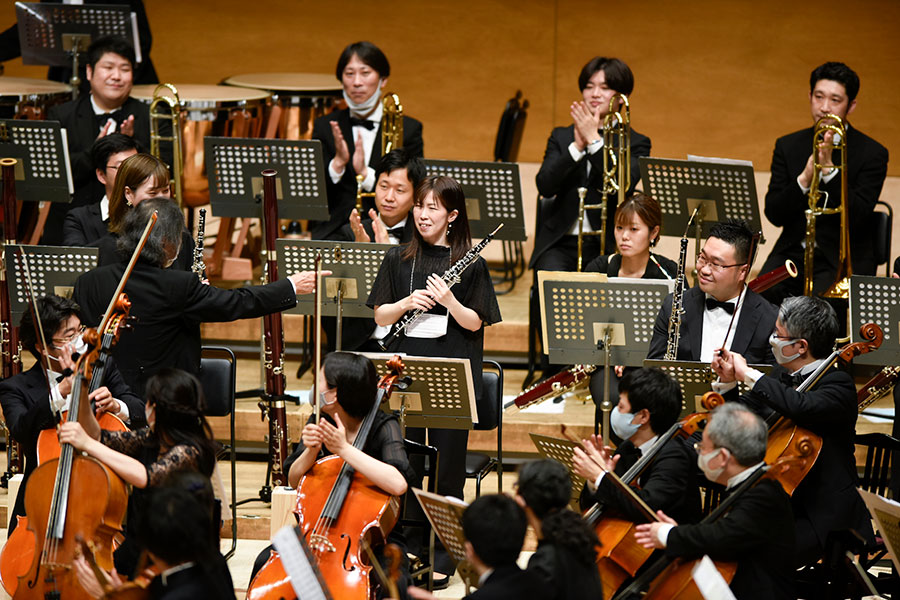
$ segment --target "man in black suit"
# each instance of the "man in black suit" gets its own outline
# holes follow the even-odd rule
[[[346,223],[355,203],[357,188],[356,174],[364,175],[363,189],[370,192],[376,183],[375,168],[381,157],[382,118],[383,114],[382,93],[390,73],[390,65],[382,51],[372,43],[363,41],[351,44],[345,48],[339,59],[335,76],[342,82],[345,100],[349,108],[320,117],[313,124],[313,138],[322,142],[326,171],[326,182],[330,220],[318,223],[312,231],[313,239],[326,239]],[[403,147],[411,156],[423,157],[422,125],[419,121],[404,115],[402,120],[403,132]]]
[[[24,497],[25,483],[37,464],[37,442],[40,431],[55,427],[54,409],[67,410],[74,378],[72,374],[57,381],[70,363],[73,352],[83,354],[87,349],[81,337],[82,326],[78,315],[79,307],[74,301],[53,295],[38,299],[37,304],[47,349],[36,330],[30,311],[23,316],[20,332],[23,347],[29,350],[38,361],[29,370],[0,382],[0,399],[6,424],[13,438],[22,445],[25,458],[24,479],[11,516],[9,533],[16,527],[16,516],[24,515]],[[112,359],[107,359],[102,385],[90,394],[89,399],[94,402],[97,412],[108,412],[131,424],[132,429],[145,425],[144,402],[127,387]],[[43,368],[49,362],[49,373]]]
[[[87,246],[108,235],[109,201],[115,187],[115,181],[119,166],[127,158],[138,153],[137,145],[132,137],[119,133],[112,133],[98,139],[91,148],[91,159],[97,179],[104,187],[105,192],[102,198],[97,202],[74,208],[66,215],[63,228],[63,246]]]
[[[830,113],[840,117],[846,125],[847,173],[842,173],[832,165],[840,165],[840,152],[833,149],[833,135],[830,131],[824,134],[826,144],[818,151],[818,162],[824,166],[818,186],[823,193],[819,204],[835,208],[840,202],[842,177],[847,176],[850,237],[852,267],[854,274],[875,275],[873,240],[871,225],[875,204],[879,198],[887,171],[888,150],[872,138],[850,126],[845,119],[856,108],[860,83],[857,74],[843,63],[829,62],[816,68],[810,76],[810,101],[813,123]],[[772,302],[779,303],[783,297],[802,294],[806,219],[804,213],[808,206],[808,193],[814,174],[812,148],[814,128],[810,127],[779,138],[776,142],[772,160],[770,184],[765,199],[765,214],[771,223],[783,229],[762,269],[767,272],[783,264],[786,259],[793,260],[802,273],[797,278],[785,281],[764,293]],[[814,257],[813,292],[819,294],[834,283],[839,263],[841,215],[823,215],[816,218],[816,247]]]
[[[47,119],[59,121],[66,130],[75,192],[72,204],[53,203],[41,240],[42,244],[57,245],[62,244],[64,219],[70,209],[97,201],[104,192],[103,186],[97,179],[89,151],[97,139],[116,132],[133,137],[141,149],[150,147],[149,105],[129,96],[132,88],[135,57],[133,48],[124,38],[102,37],[94,41],[88,49],[87,76],[91,86],[91,92],[71,101],[51,108]]]
[[[794,530],[789,497],[776,479],[762,478],[755,485],[746,481],[758,476],[766,453],[767,433],[765,423],[757,416],[737,403],[727,403],[713,410],[701,442],[697,444],[697,462],[708,479],[726,486],[725,501],[745,482],[752,486],[734,499],[730,510],[717,520],[681,525],[664,513],[658,512],[661,521],[638,525],[635,537],[644,547],[665,549],[666,556],[673,558],[699,559],[705,554],[715,561],[737,561],[737,570],[729,586],[737,599],[742,600],[763,598],[777,600],[793,599],[793,568]]]
[[[739,400],[765,418],[776,412],[822,438],[822,448],[814,465],[791,496],[797,532],[796,566],[810,564],[821,557],[829,532],[852,528],[871,544],[874,540],[869,515],[857,490],[858,482],[854,449],[855,428],[857,417],[857,394],[853,379],[847,372],[831,367],[809,391],[799,392],[795,387],[817,369],[831,352],[838,329],[837,315],[828,303],[817,297],[798,296],[784,299],[770,340],[780,366],[767,375],[747,367],[746,360],[735,352],[725,352],[712,363],[722,383],[742,381],[752,389]],[[733,389],[727,393],[736,399],[737,391]]]
[[[611,415],[611,426],[616,435],[623,440],[612,457],[596,435],[583,449],[576,448],[573,460],[576,473],[588,481],[581,495],[582,510],[597,502],[632,521],[643,522],[643,515],[616,485],[607,478],[599,464],[621,476],[648,452],[665,432],[675,423],[681,411],[682,393],[678,383],[661,370],[644,368],[627,371],[619,385],[619,401]],[[681,523],[694,523],[700,519],[700,499],[696,476],[696,455],[682,437],[676,435],[667,441],[637,479],[625,483],[636,484],[635,491],[653,510],[662,510]]]
[[[753,235],[743,221],[729,220],[714,224],[697,261],[698,285],[685,291],[683,298],[683,313],[676,360],[711,362],[716,351],[723,346],[744,355],[751,364],[775,364],[768,338],[777,317],[777,309],[759,295],[746,288],[745,282],[750,269],[750,253]],[[671,294],[666,297],[658,314],[648,353],[649,359],[661,359],[665,357],[673,298]],[[729,329],[734,311],[738,312],[735,323]]]
[[[523,545],[527,528],[527,521],[523,509],[509,496],[498,494],[480,496],[463,511],[462,526],[466,540],[465,547],[467,560],[479,577],[478,589],[464,598],[471,600],[515,600],[526,598],[538,600],[553,597],[544,587],[542,581],[535,575],[518,567],[516,563]],[[419,600],[430,600],[436,597],[430,593],[419,588],[409,587],[409,596]]]
[[[158,220],[123,290],[132,302],[131,315],[137,318],[132,330],[124,332],[114,352],[126,382],[141,394],[147,379],[163,367],[174,367],[196,374],[200,367],[201,322],[217,322],[256,317],[294,307],[297,294],[311,293],[316,278],[313,272],[299,273],[266,285],[226,290],[202,284],[192,272],[164,268],[177,257],[184,227],[183,214],[169,198],[156,198],[143,201],[127,213],[124,232],[119,241],[120,247],[129,254],[133,252],[151,215],[157,210]],[[109,302],[124,272],[125,263],[120,262],[96,268],[79,277],[75,285],[74,296],[81,306],[83,322],[95,325]]]

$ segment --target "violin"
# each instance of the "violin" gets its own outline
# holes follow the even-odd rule
[[[318,564],[318,568],[335,597],[351,599],[368,599],[372,592],[369,574],[372,567],[363,556],[364,545],[384,540],[398,521],[400,509],[400,499],[383,491],[362,475],[356,472],[339,457],[334,455],[319,459],[299,482],[295,512],[301,532]],[[251,583],[246,596],[248,600],[296,599],[291,583],[277,552],[273,551],[268,560]],[[402,375],[403,363],[398,355],[387,362],[390,372],[378,381],[379,397],[363,421],[353,445],[361,450],[364,446],[381,403],[388,400],[392,388]]]

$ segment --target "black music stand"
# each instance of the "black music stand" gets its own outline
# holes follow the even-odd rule
[[[468,504],[461,500],[425,491],[417,488],[412,488],[413,493],[420,504],[434,531],[446,549],[451,558],[456,562],[457,569],[463,581],[469,588],[476,587],[478,582],[478,576],[466,558],[465,544],[466,540],[461,523],[463,513]]]
[[[470,361],[466,359],[408,356],[401,354],[404,365],[403,375],[412,381],[403,388],[392,392],[386,411],[397,411],[403,432],[407,426],[413,427],[455,429],[472,429],[474,423],[479,422]],[[388,373],[387,361],[397,353],[359,353],[373,361],[379,378]]]
[[[390,244],[360,243],[309,240],[277,239],[276,246],[280,273],[287,274],[314,270],[316,256],[320,254],[322,258],[321,269],[332,271],[332,275],[324,277],[323,316],[333,316],[337,318],[336,350],[341,351],[342,325],[343,316],[374,319],[374,310],[366,305],[370,291]],[[292,314],[313,315],[315,308],[314,293],[298,296],[297,307],[284,311]]]
[[[59,3],[16,2],[16,12],[23,63],[56,66],[72,66],[72,77],[69,82],[73,87],[73,97],[77,97],[80,83],[79,72],[80,55],[85,53],[92,41],[100,36],[113,35],[127,39],[132,43],[135,50],[137,63],[142,62],[136,15],[125,5],[74,5]]]
[[[44,201],[66,203],[70,202],[74,191],[66,131],[56,121],[17,120],[0,119],[0,156],[19,159],[16,165],[16,195],[18,200],[25,202],[35,202]]]
[[[24,252],[35,296],[40,297],[52,294],[70,297],[78,277],[97,266],[99,255],[99,248],[74,247],[35,246],[15,244],[5,248],[7,271],[6,275],[9,289],[11,314],[15,322],[19,321],[24,313],[29,311],[30,290],[26,280],[22,254]]]
[[[472,237],[482,239],[503,222],[504,226],[495,239],[503,241],[503,263],[500,277],[494,280],[494,284],[509,284],[508,289],[498,290],[497,294],[504,294],[513,290],[516,280],[525,272],[525,261],[522,244],[526,239],[523,204],[518,163],[438,160],[425,160],[428,175],[445,175],[453,178],[460,183],[466,196],[466,205]]]
[[[727,161],[711,159],[685,160],[645,157],[640,157],[640,169],[647,192],[659,202],[663,217],[663,231],[684,232],[695,207],[700,207],[694,224],[696,237],[695,256],[699,254],[702,237],[706,237],[712,224],[730,218],[744,219],[752,231],[761,231],[761,221],[753,167],[740,161]]]
[[[871,322],[878,324],[885,335],[881,346],[875,351],[857,356],[853,359],[855,363],[881,366],[886,365],[900,365],[900,279],[852,275],[850,283],[849,311],[851,342],[861,341],[859,333],[861,325]]]
[[[237,138],[206,136],[204,140],[205,164],[209,186],[210,203],[214,214],[219,217],[259,218],[261,213],[262,171],[268,169],[277,170],[276,187],[279,219],[296,219],[325,220],[329,217],[324,174],[324,165],[321,143],[316,140],[285,140]]]
[[[570,501],[570,506],[579,513],[581,512],[579,500],[582,490],[586,484],[586,480],[575,473],[573,459],[574,451],[579,445],[567,439],[548,436],[533,433],[529,433],[532,441],[541,456],[558,461],[567,468],[572,485],[572,493]]]

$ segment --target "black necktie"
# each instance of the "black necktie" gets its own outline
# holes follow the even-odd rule
[[[716,308],[720,308],[724,310],[729,314],[734,314],[735,308],[735,304],[732,302],[724,302],[716,300],[713,298],[707,298],[705,302],[706,302],[706,309],[711,311]]]
[[[375,122],[365,119],[361,119],[350,116],[350,120],[351,126],[359,126],[371,130],[375,128]]]
[[[398,239],[402,239],[406,227],[396,227],[391,229],[387,229],[388,236],[394,237]]]

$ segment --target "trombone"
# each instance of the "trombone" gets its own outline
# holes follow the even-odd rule
[[[578,241],[577,250],[578,255],[577,270],[582,271],[582,257],[583,237],[589,235],[600,235],[600,254],[606,254],[605,246],[609,195],[617,194],[617,206],[624,201],[626,190],[631,187],[630,118],[630,105],[626,95],[617,93],[610,100],[608,112],[603,121],[603,187],[601,191],[602,197],[599,204],[584,204],[584,195],[579,191]],[[601,210],[601,225],[599,231],[583,232],[583,226],[586,210]]]
[[[161,83],[155,88],[149,110],[150,114],[150,153],[160,159],[160,142],[170,142],[173,148],[172,163],[175,199],[179,207],[182,207],[183,197],[182,185],[183,171],[183,161],[181,131],[181,104],[177,89],[172,83]],[[168,136],[161,135],[159,131],[160,123],[163,119],[171,122],[172,133]],[[168,112],[159,111],[160,104],[168,105]]]
[[[385,156],[389,152],[403,147],[403,109],[398,95],[394,93],[387,93],[382,101],[383,113],[381,123],[381,157]],[[363,207],[362,198],[367,197],[375,197],[375,192],[363,192],[363,183],[365,179],[365,173],[356,175],[357,184],[356,207],[358,213],[363,217]]]
[[[816,216],[841,214],[841,229],[839,247],[839,264],[835,280],[829,288],[822,293],[822,297],[847,299],[849,295],[850,278],[852,274],[850,250],[848,201],[846,127],[841,118],[833,114],[829,114],[817,120],[814,128],[813,141],[813,174],[808,195],[808,207],[806,211],[806,228],[804,266],[804,295],[812,295],[814,268],[814,258],[816,231]],[[839,169],[841,178],[841,191],[840,204],[836,207],[828,207],[828,193],[819,189],[822,172],[824,168]],[[833,150],[840,151],[840,165],[824,165],[819,162],[819,150],[827,145],[831,145]],[[826,141],[825,136],[830,131],[833,135],[832,141]],[[826,197],[823,206],[818,206],[823,193]]]

